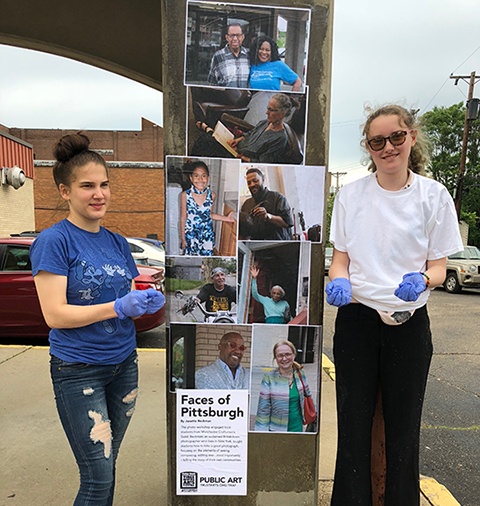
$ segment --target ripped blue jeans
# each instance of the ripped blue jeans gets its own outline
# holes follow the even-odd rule
[[[58,413],[76,460],[80,473],[80,487],[73,506],[112,506],[115,483],[115,465],[119,449],[134,410],[138,391],[138,375],[137,354],[135,350],[123,363],[116,365],[94,365],[79,363],[65,362],[52,355],[50,362],[51,374]]]

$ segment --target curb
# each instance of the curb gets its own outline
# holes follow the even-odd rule
[[[460,504],[453,496],[446,487],[436,481],[435,479],[427,477],[421,477],[420,482],[420,488],[422,493],[428,502],[433,506],[461,506]]]
[[[435,479],[428,477],[421,477],[420,482],[420,489],[422,494],[431,506],[461,506],[459,502],[455,499],[445,486],[439,483]],[[331,360],[326,355],[322,353],[322,368],[329,377],[335,382],[335,366]]]
[[[335,367],[332,361],[323,353],[322,354],[322,368],[329,377],[334,381],[335,381]]]

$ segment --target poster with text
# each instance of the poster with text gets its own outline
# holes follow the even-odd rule
[[[200,495],[247,495],[247,443],[248,421],[248,390],[188,390],[178,389],[177,397],[177,495],[195,494]]]

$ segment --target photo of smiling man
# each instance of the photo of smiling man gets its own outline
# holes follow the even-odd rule
[[[276,191],[269,190],[266,186],[264,173],[259,168],[253,167],[247,170],[245,176],[247,185],[251,195],[242,205],[240,215],[240,235],[242,239],[263,240],[292,240],[293,215],[291,208],[285,196]]]
[[[249,389],[250,383],[250,371],[241,365],[242,359],[246,350],[245,341],[241,334],[236,331],[227,331],[221,338],[218,344],[218,356],[214,362],[197,370],[195,374],[195,387],[198,389]]]
[[[228,26],[225,37],[227,44],[221,49],[216,52],[212,58],[210,71],[208,77],[209,84],[219,86],[241,88],[247,88],[250,69],[250,62],[248,49],[241,46],[245,38],[242,26],[237,23],[233,23]]]

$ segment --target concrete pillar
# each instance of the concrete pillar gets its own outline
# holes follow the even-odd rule
[[[167,434],[168,452],[171,463],[169,470],[169,504],[181,506],[194,505],[198,506],[253,505],[263,506],[285,504],[290,506],[313,505],[317,503],[319,449],[319,435],[248,433],[248,496],[179,496],[175,495],[176,465],[176,395],[167,391]],[[313,0],[307,1],[277,0],[274,5],[281,7],[311,8],[309,69],[307,82],[310,86],[307,124],[306,165],[326,165],[328,158],[328,144],[332,45],[333,0]],[[185,31],[186,0],[162,0],[162,42],[164,110],[164,155],[185,155],[187,106],[186,101],[186,89],[183,84],[184,67],[183,58]],[[322,275],[312,271],[310,324],[321,324],[323,319],[323,269],[317,269]],[[320,264],[322,256],[322,244],[315,244],[311,252]],[[248,1],[247,4],[269,5],[269,2]]]

